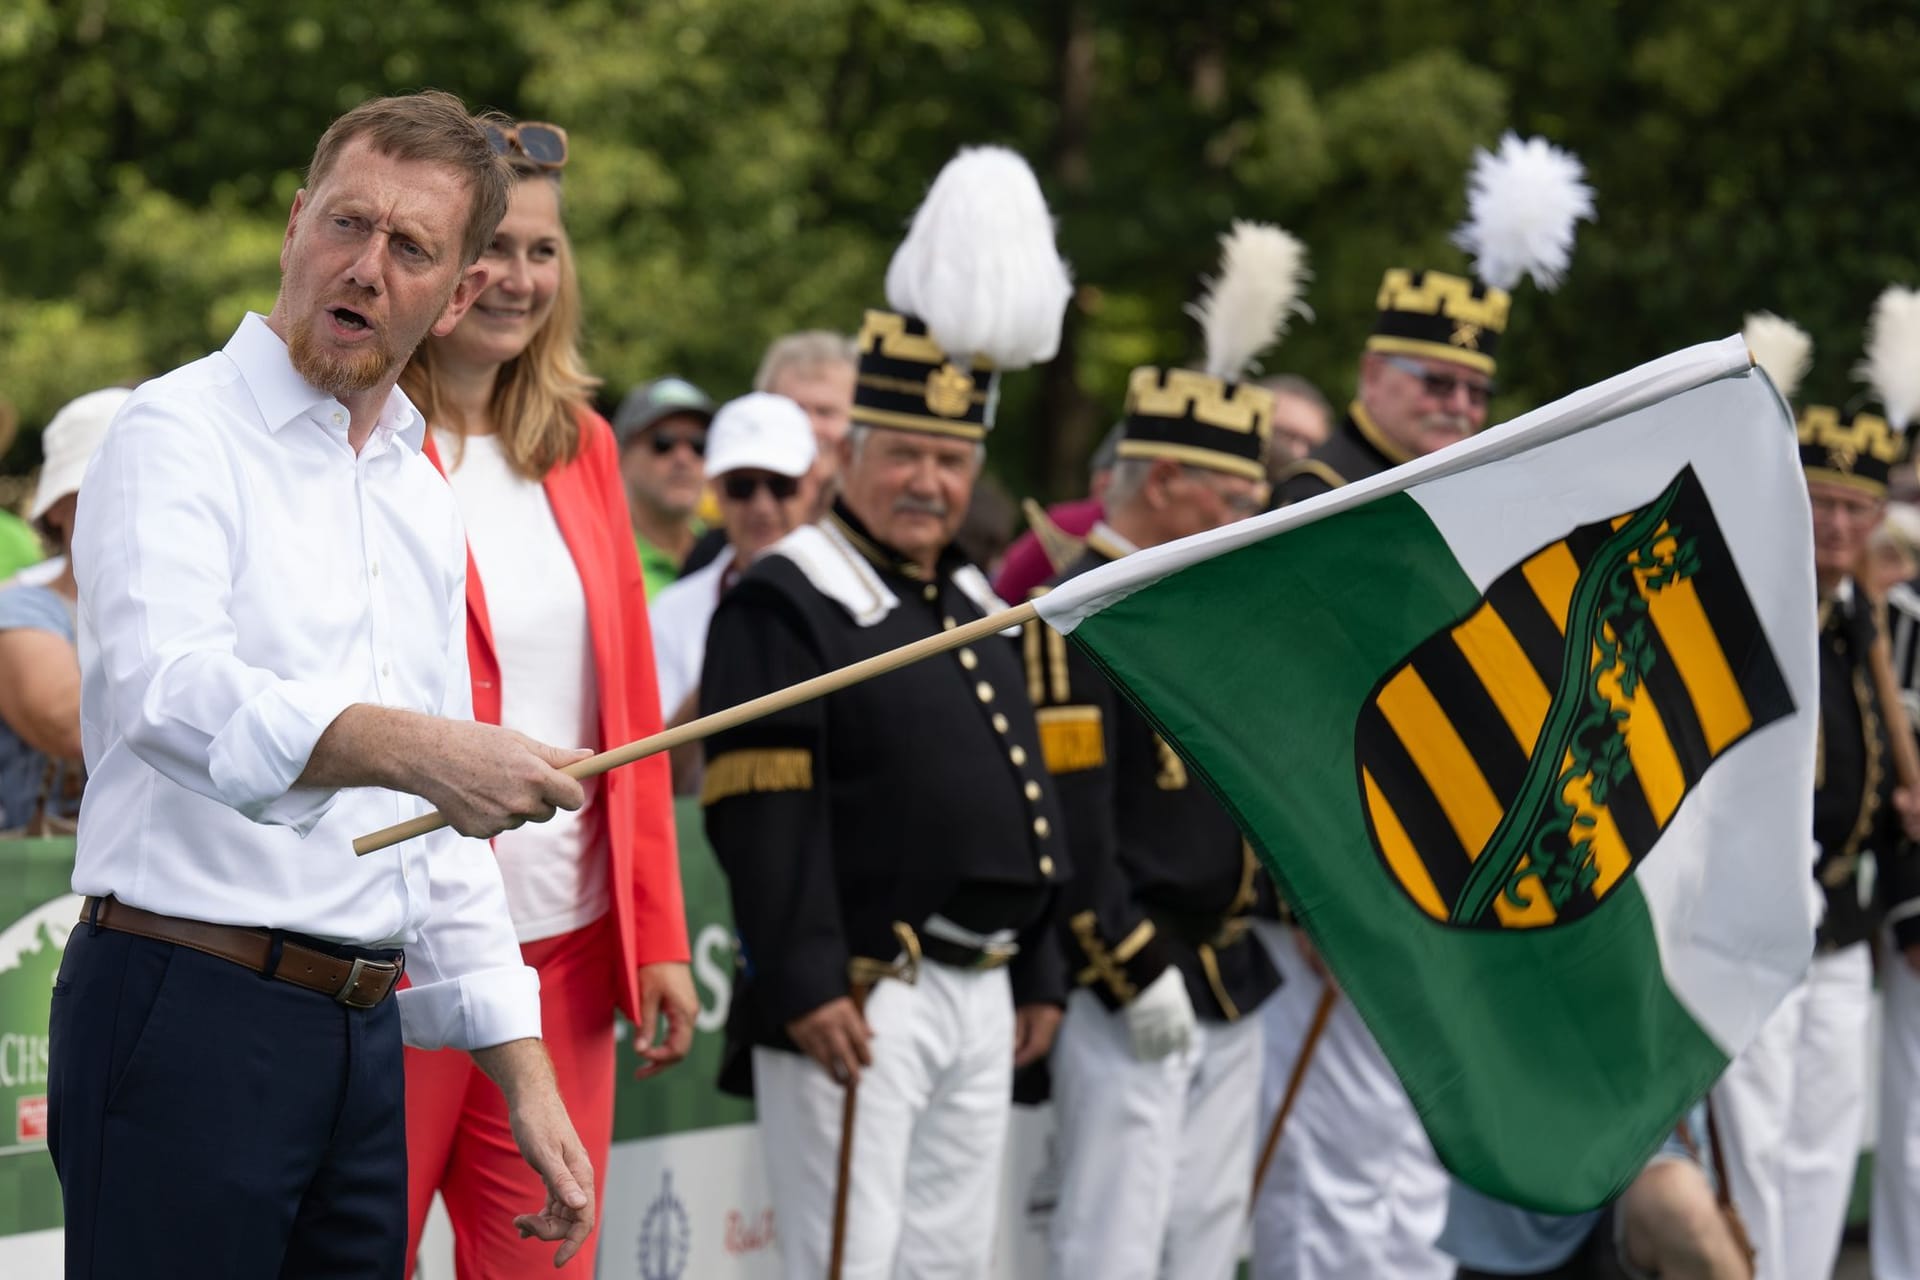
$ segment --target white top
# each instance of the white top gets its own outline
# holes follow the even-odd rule
[[[599,702],[584,589],[541,482],[514,473],[496,436],[468,437],[435,429],[438,447],[467,530],[467,539],[483,589],[500,678],[501,723],[549,745],[600,748]],[[595,921],[609,909],[609,854],[601,837],[604,820],[597,779],[587,781],[587,804],[578,812],[562,811],[550,822],[501,833],[494,842],[518,939],[527,942],[565,934]]]
[[[323,730],[349,705],[366,701],[461,719],[471,715],[464,593],[465,541],[451,491],[420,452],[422,424],[398,389],[357,458],[347,441],[348,411],[295,374],[281,341],[257,315],[247,316],[225,349],[142,386],[119,413],[83,483],[72,553],[79,586],[83,749],[90,777],[83,804],[72,888],[157,912],[219,923],[286,929],[354,945],[406,947],[411,987],[398,994],[404,1036],[415,1046],[477,1048],[540,1034],[537,974],[521,962],[497,865],[487,844],[443,830],[361,858],[351,851],[352,838],[425,812],[425,800],[379,788],[322,789],[293,786]]]
[[[699,687],[708,630],[728,571],[735,558],[730,546],[709,564],[662,589],[648,609],[663,718],[671,721],[685,699]]]

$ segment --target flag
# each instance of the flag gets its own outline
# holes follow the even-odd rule
[[[1590,1210],[1621,1190],[1807,969],[1815,925],[1811,832],[1817,679],[1810,514],[1789,411],[1737,339],[1690,348],[1557,402],[1443,452],[1285,510],[1129,556],[1039,598],[1039,613],[1098,663],[1233,812],[1401,1079],[1444,1164],[1483,1193],[1545,1213]]]

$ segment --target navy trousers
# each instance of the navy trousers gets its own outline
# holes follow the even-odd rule
[[[184,1278],[401,1280],[407,1235],[404,1083],[398,1011],[391,997],[373,1010],[352,1010],[326,997],[191,949],[82,924],[71,934],[53,994],[49,1096],[49,1146],[61,1180],[66,1220],[66,1275],[101,1280]],[[341,955],[389,958],[375,953],[330,947]]]

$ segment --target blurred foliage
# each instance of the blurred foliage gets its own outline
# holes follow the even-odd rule
[[[1896,0],[1598,0],[1577,6],[1373,0],[1335,7],[1296,0],[782,0],[548,0],[409,0],[303,9],[215,0],[8,0],[0,21],[0,397],[16,403],[27,428],[8,461],[30,462],[33,432],[67,397],[111,381],[147,376],[222,344],[244,308],[271,304],[284,213],[312,144],[331,117],[369,94],[434,85],[573,134],[566,200],[587,294],[590,357],[614,397],[631,382],[673,370],[724,396],[743,389],[768,338],[796,326],[854,327],[924,186],[958,145],[1002,141],[1029,156],[1047,188],[1079,287],[1058,366],[1009,378],[992,463],[1016,492],[1071,492],[1134,363],[1188,358],[1197,337],[1181,310],[1216,257],[1215,238],[1233,216],[1278,220],[1310,246],[1314,316],[1268,364],[1306,374],[1342,402],[1385,266],[1465,267],[1446,237],[1460,217],[1469,154],[1507,128],[1546,134],[1586,160],[1600,207],[1558,295],[1522,289],[1504,351],[1502,416],[1688,343],[1733,332],[1746,309],[1770,308],[1806,324],[1818,343],[1810,396],[1844,400],[1870,300],[1888,282],[1920,283],[1920,174],[1906,158],[1920,113],[1920,13]]]

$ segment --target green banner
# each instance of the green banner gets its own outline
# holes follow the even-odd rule
[[[74,850],[72,840],[0,840],[0,1236],[57,1228],[62,1224],[59,1188],[45,1145],[50,1000],[65,940],[79,909],[69,890]],[[720,1094],[716,1088],[725,1019],[732,992],[735,946],[725,880],[705,839],[698,802],[687,798],[676,805],[682,878],[701,1010],[690,1057],[661,1076],[644,1082],[633,1079],[640,1062],[632,1046],[633,1030],[622,1021],[619,1038],[614,1139],[622,1141],[752,1121],[751,1103]]]
[[[45,1144],[51,995],[67,933],[78,913],[78,901],[69,895],[74,846],[70,839],[0,841],[0,1236],[57,1228],[62,1222],[59,1187]]]

